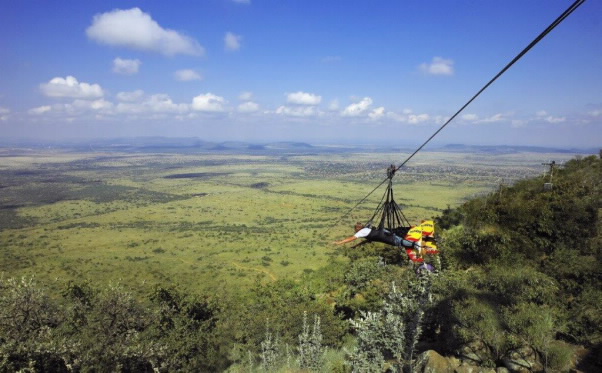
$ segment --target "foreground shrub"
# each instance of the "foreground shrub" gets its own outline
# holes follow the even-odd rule
[[[388,369],[399,371],[410,369],[414,363],[416,346],[421,335],[424,317],[431,300],[431,280],[428,274],[422,274],[402,292],[393,284],[381,310],[377,312],[371,312],[363,313],[360,319],[351,321],[357,335],[357,347],[349,352],[348,361],[354,372],[380,372],[384,370],[386,360],[391,365]]]

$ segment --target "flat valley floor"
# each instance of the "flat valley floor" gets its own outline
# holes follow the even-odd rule
[[[341,260],[332,241],[353,235],[353,222],[369,220],[384,192],[384,184],[359,205],[361,200],[386,178],[386,168],[407,156],[397,153],[284,154],[273,155],[82,152],[22,149],[2,149],[0,156],[0,272],[4,278],[31,276],[55,289],[63,289],[69,281],[88,281],[100,284],[121,283],[136,288],[168,283],[186,288],[212,292],[243,288],[259,281],[272,281],[283,278],[296,279],[319,268],[329,260]],[[541,176],[543,189],[545,163],[552,159],[558,162],[572,158],[573,154],[516,153],[508,154],[422,152],[408,166],[399,170],[394,178],[395,197],[410,222],[437,216],[444,208],[457,206],[475,195],[497,192],[521,178]]]

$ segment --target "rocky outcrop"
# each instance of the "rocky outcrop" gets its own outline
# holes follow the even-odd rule
[[[461,360],[469,365],[474,365],[479,366],[488,361],[491,361],[492,359],[490,351],[484,343],[480,341],[474,341],[461,346],[456,352],[456,354]]]
[[[535,350],[529,347],[523,347],[521,348],[509,351],[508,353],[502,360],[505,367],[512,372],[523,373],[543,371],[543,366],[539,361],[538,356]]]
[[[419,355],[413,371],[423,373],[520,373],[543,372],[543,366],[538,358],[538,354],[530,347],[525,347],[509,351],[506,357],[502,359],[503,366],[494,367],[486,367],[481,364],[486,363],[491,364],[491,358],[486,350],[485,346],[477,344],[470,344],[462,347],[458,352],[458,357],[445,357],[433,350],[426,351]]]
[[[414,370],[421,373],[454,373],[454,367],[450,358],[444,357],[432,349],[424,352],[419,356],[417,365]]]

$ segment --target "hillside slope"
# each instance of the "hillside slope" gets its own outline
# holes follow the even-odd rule
[[[445,316],[439,322],[441,333],[441,348],[451,350],[478,341],[483,360],[498,361],[510,351],[526,345],[535,350],[544,364],[562,371],[570,357],[568,344],[585,346],[599,352],[602,341],[602,167],[602,159],[592,156],[571,160],[563,167],[554,171],[552,190],[544,190],[544,182],[550,182],[549,178],[538,178],[522,181],[511,187],[501,187],[495,192],[485,197],[472,200],[455,210],[448,209],[438,220],[442,233],[444,279],[440,285],[440,314]]]

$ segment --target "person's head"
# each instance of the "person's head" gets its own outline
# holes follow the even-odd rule
[[[357,232],[362,229],[366,227],[365,226],[363,223],[359,222],[357,222],[354,227],[355,231],[356,232]]]

